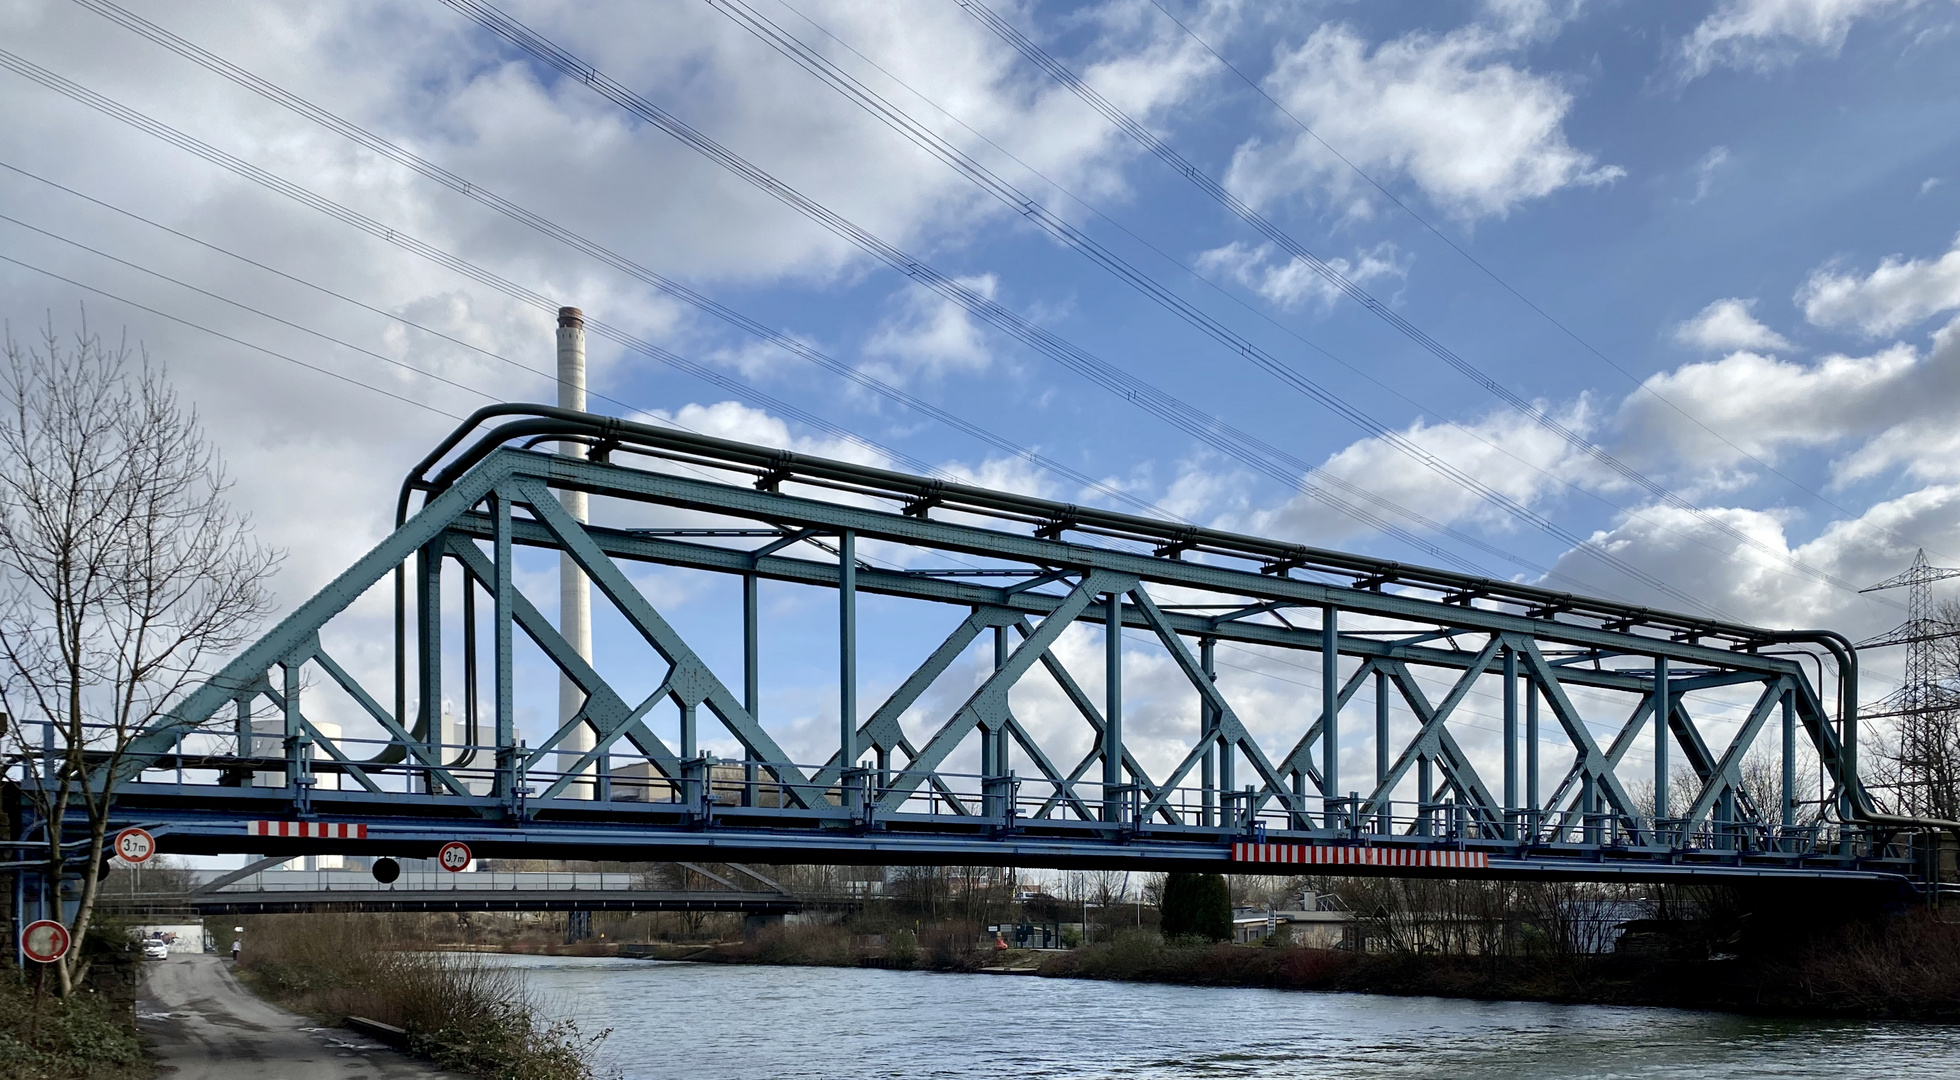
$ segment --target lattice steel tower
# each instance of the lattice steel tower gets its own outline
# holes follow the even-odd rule
[[[1960,575],[1960,569],[1932,567],[1921,548],[1907,571],[1865,589],[1865,594],[1904,587],[1908,590],[1907,620],[1893,630],[1859,643],[1860,649],[1902,645],[1908,650],[1900,688],[1859,712],[1866,719],[1898,718],[1897,779],[1901,809],[1914,813],[1945,812],[1948,799],[1940,797],[1940,789],[1952,789],[1952,741],[1950,729],[1959,697],[1941,681],[1937,653],[1940,640],[1960,635],[1960,626],[1934,616],[1931,583]]]

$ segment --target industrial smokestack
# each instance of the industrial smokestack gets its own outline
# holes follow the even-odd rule
[[[561,307],[557,324],[557,355],[558,405],[562,408],[586,412],[586,357],[584,319],[579,307]],[[589,580],[569,554],[560,552],[560,632],[575,652],[590,662],[592,658]],[[596,744],[592,727],[583,724],[560,744],[567,752],[560,755],[561,769],[570,769],[580,756]],[[560,725],[576,716],[585,703],[585,692],[561,673],[560,702]],[[562,506],[579,523],[588,521],[587,493],[567,490],[558,493]],[[582,460],[589,456],[586,444],[576,442],[562,442],[558,451],[561,455]],[[574,798],[594,798],[597,790],[591,781],[569,785],[564,794]],[[581,771],[588,775],[597,775],[591,766]]]

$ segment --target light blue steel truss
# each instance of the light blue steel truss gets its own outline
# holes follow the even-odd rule
[[[395,532],[189,696],[134,748],[118,804],[175,851],[430,853],[438,842],[463,838],[481,855],[1224,868],[1242,840],[1485,853],[1495,874],[1586,877],[1712,875],[1893,876],[1912,872],[1910,838],[1873,824],[1856,769],[1855,656],[1836,634],[1774,632],[1430,569],[1025,497],[539,406],[495,406],[472,417],[409,475]],[[840,723],[826,760],[794,761],[760,718],[759,581],[817,586],[835,592]],[[518,586],[517,551],[565,552],[666,667],[652,694],[627,694],[593,667]],[[741,579],[744,644],[740,687],[724,681],[626,573],[636,562]],[[966,614],[882,702],[858,708],[858,598],[865,594],[956,607]],[[1125,628],[1131,653],[1154,647],[1190,685],[1194,700],[1181,755],[1145,766],[1125,740]],[[323,628],[394,576],[398,604],[394,685],[366,682],[323,646]],[[1220,645],[1309,660],[1320,689],[1254,717],[1216,680]],[[516,737],[520,634],[583,694],[583,709],[535,746]],[[1016,716],[1015,693],[1040,679],[1080,716],[1091,749],[1071,758]],[[1102,632],[1101,692],[1086,691],[1056,649],[1063,632],[1082,623]],[[366,840],[274,840],[246,834],[247,820],[362,822]],[[921,714],[960,659],[991,644],[992,668],[943,716]],[[1499,748],[1465,749],[1464,702],[1474,692],[1501,701]],[[1744,782],[1744,757],[1761,744],[1782,773],[1770,806]],[[1841,674],[1835,719],[1805,671],[1802,653],[1828,654]],[[333,737],[312,704],[329,687],[357,714],[335,719],[339,730],[370,724],[378,738]],[[688,527],[635,528],[608,507],[684,513]],[[1345,775],[1339,750],[1373,742],[1373,769]],[[1717,726],[1697,718],[1698,702],[1719,699],[1742,714]],[[720,762],[702,751],[704,722],[741,753]],[[557,494],[588,492],[596,521],[574,521]],[[459,697],[463,737],[445,737],[444,700]],[[587,444],[590,461],[538,449],[569,440]],[[676,740],[655,734],[655,709],[677,713]],[[463,686],[445,686],[445,658],[462,653]],[[1630,778],[1620,766],[1637,746],[1652,769]],[[1678,760],[1693,778],[1691,794],[1670,792]],[[867,543],[908,557],[859,558]],[[1541,792],[1546,764],[1562,778]]]

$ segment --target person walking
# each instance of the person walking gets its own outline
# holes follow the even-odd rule
[[[232,960],[235,964],[239,959],[242,948],[242,940],[235,939],[231,947]]]

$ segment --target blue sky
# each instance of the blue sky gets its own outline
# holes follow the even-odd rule
[[[1740,621],[1878,633],[1902,613],[1847,589],[1897,573],[1922,545],[1936,562],[1960,564],[1960,485],[1953,416],[1960,378],[1960,6],[1946,0],[1724,0],[1672,3],[992,3],[993,10],[1290,236],[1580,440],[1577,446],[1501,401],[1284,256],[947,0],[885,6],[752,0],[751,7],[1153,278],[1418,448],[1559,526],[1534,528],[1271,377],[1015,215],[706,4],[510,4],[512,14],[766,171],[1041,327],[1301,459],[1516,557],[1508,561],[1412,525],[1423,541],[1480,570],[1679,609],[1682,595]],[[587,90],[559,78],[440,4],[355,4],[300,11],[132,3],[130,10],[336,114],[849,364],[1182,518],[1428,563],[1437,559],[1228,459],[954,308]],[[394,359],[393,366],[0,221],[0,254],[387,390],[391,400],[12,264],[0,264],[12,334],[89,320],[164,359],[226,448],[244,504],[290,556],[278,587],[293,605],[384,534],[397,476],[461,414],[491,398],[541,399],[550,384],[0,169],[6,215]],[[196,67],[76,4],[19,0],[0,8],[8,51],[562,303],[569,303],[893,451],[982,481],[1081,503],[1108,501],[755,341]],[[18,76],[0,72],[0,161],[538,368],[552,357],[548,316],[353,230]],[[595,408],[659,416],[711,432],[889,464],[888,459],[594,339]],[[673,602],[715,624],[725,606],[679,593]],[[1652,481],[1644,488],[1602,466],[1590,446]],[[1642,574],[1638,581],[1569,542],[1575,536]]]

